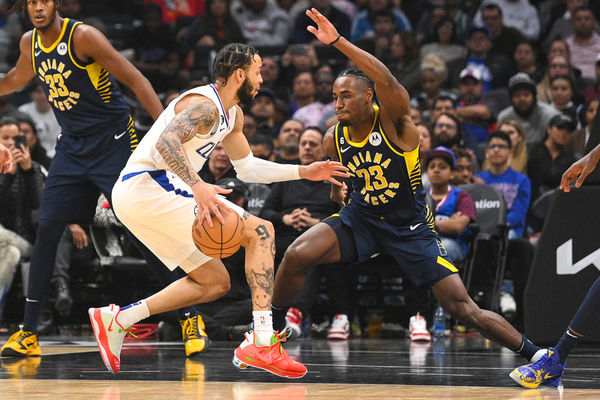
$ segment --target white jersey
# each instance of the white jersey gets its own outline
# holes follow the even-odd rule
[[[142,171],[163,170],[173,173],[155,147],[160,136],[175,117],[175,105],[186,96],[192,94],[200,94],[212,100],[219,110],[219,121],[215,123],[208,134],[201,136],[197,136],[183,144],[184,151],[195,171],[200,170],[216,146],[225,136],[231,132],[235,123],[236,113],[235,106],[226,111],[215,87],[211,84],[192,89],[182,94],[170,103],[161,114],[141,141],[129,159],[121,175]]]

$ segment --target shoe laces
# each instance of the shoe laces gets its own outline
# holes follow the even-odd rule
[[[127,329],[125,329],[119,328],[119,333],[126,333],[124,334],[129,335],[135,338],[138,338],[138,336],[133,333],[134,329],[135,328],[131,327]]]
[[[185,331],[186,329],[186,334],[189,338],[193,339],[198,338],[199,334],[198,331],[198,327],[197,320],[198,316],[196,314],[196,316],[188,318],[185,323],[187,325]]]
[[[34,333],[30,331],[26,331],[21,329],[12,336],[11,339],[15,341],[20,341],[25,338],[34,334]]]

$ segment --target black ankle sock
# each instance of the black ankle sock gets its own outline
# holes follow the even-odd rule
[[[272,304],[272,313],[273,329],[276,331],[282,331],[285,327],[286,322],[285,321],[285,317],[287,313],[288,307],[284,306],[282,307]]]
[[[534,344],[528,339],[523,335],[522,336],[522,343],[519,350],[517,350],[517,353],[523,356],[529,361],[530,361],[536,352],[541,349],[540,347]]]
[[[578,344],[581,338],[581,337],[577,335],[569,328],[563,335],[555,347],[559,355],[560,360],[563,364],[569,354]]]
[[[24,316],[25,316],[23,324],[23,330],[28,331],[37,332],[37,326],[39,318],[43,305],[43,301],[26,301],[25,306],[25,311]]]

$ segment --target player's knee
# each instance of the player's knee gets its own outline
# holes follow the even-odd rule
[[[216,290],[218,293],[219,297],[226,295],[229,292],[231,288],[230,278],[228,274],[220,274],[220,275],[216,277],[216,281],[214,285]]]
[[[307,256],[307,252],[308,248],[303,240],[299,240],[297,239],[290,245],[286,251],[284,256],[284,260],[282,263],[289,267],[301,269],[302,266],[306,264]]]

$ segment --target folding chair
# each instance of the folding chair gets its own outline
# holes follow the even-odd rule
[[[465,286],[468,292],[480,306],[495,311],[499,310],[499,298],[506,266],[508,241],[508,227],[506,223],[506,206],[503,195],[487,184],[467,184],[459,187],[471,195],[474,201],[477,220],[476,223],[470,225],[470,237],[467,255],[462,273]]]

